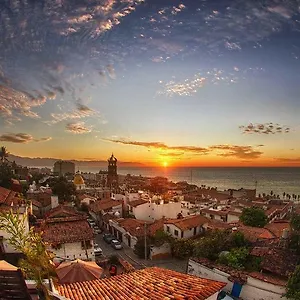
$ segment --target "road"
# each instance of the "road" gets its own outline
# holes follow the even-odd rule
[[[103,234],[99,234],[95,236],[95,241],[103,251],[103,255],[104,257],[108,257],[113,255],[117,255],[123,259],[129,262],[134,268],[139,269],[143,268],[145,267],[142,262],[138,261],[141,260],[137,258],[136,259],[134,254],[130,248],[123,244],[123,249],[119,250],[115,250],[111,245],[106,243],[103,239]]]
[[[147,267],[157,266],[158,267],[172,270],[183,273],[186,273],[187,264],[187,260],[170,259],[166,260],[152,260],[154,261],[148,260],[146,261],[137,257],[133,252],[131,248],[123,244],[123,250],[115,250],[111,245],[106,243],[103,239],[102,233],[95,236],[95,240],[96,242],[103,251],[104,257],[108,257],[112,255],[117,255],[130,263],[133,267],[137,269],[141,269]]]

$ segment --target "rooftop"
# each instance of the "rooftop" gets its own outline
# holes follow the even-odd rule
[[[128,205],[132,207],[136,207],[143,204],[147,203],[149,202],[142,199],[137,199],[139,200],[135,200],[128,203]]]
[[[15,192],[11,190],[1,187],[0,188],[0,205],[7,205],[5,206],[17,205],[21,204],[22,200],[22,198],[18,197],[18,193]]]
[[[104,199],[102,200],[98,200],[93,203],[90,204],[90,208],[93,212],[97,213],[98,212],[105,211],[117,206],[122,205],[122,203],[123,202],[109,199]]]
[[[196,216],[191,216],[180,219],[169,219],[165,221],[165,224],[172,224],[184,231],[198,226],[202,225],[206,223],[209,223],[209,220],[203,216],[201,215],[194,215]]]
[[[113,299],[120,300],[143,299],[151,299],[155,300],[168,299],[206,299],[220,290],[226,285],[225,283],[214,281],[172,271],[170,270],[154,267],[120,275],[106,279],[81,282],[70,284],[58,285],[57,288],[59,294],[70,299],[79,300],[83,299],[87,300],[92,299]]]

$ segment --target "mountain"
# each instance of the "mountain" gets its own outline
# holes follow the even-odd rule
[[[14,161],[18,164],[23,166],[32,167],[46,167],[53,168],[54,163],[58,160],[61,160],[57,158],[44,158],[36,157],[34,158],[17,156],[12,154],[9,154],[8,159],[10,161]],[[71,161],[75,163],[76,167],[97,167],[101,169],[106,169],[107,167],[107,161],[105,160],[94,161],[70,160]],[[118,161],[118,166],[123,167],[140,167],[145,166],[141,163],[135,162],[126,162]]]

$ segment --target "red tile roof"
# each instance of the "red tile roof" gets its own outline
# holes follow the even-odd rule
[[[105,211],[117,206],[122,205],[122,203],[123,202],[109,199],[104,199],[102,200],[98,200],[93,203],[90,204],[90,208],[93,212],[97,213],[103,211]]]
[[[91,240],[94,236],[93,231],[86,220],[67,220],[60,222],[47,223],[42,225],[41,229],[43,233],[43,240],[51,244],[57,244],[77,242],[85,240]]]
[[[8,189],[1,187],[0,188],[0,205],[12,206],[10,205],[14,204],[12,205],[18,205],[24,202],[18,195],[18,193]]]
[[[142,199],[137,199],[139,200],[135,200],[128,203],[128,205],[132,207],[136,207],[143,204],[147,203],[149,202]]]
[[[72,300],[112,299],[118,300],[147,299],[159,300],[166,299],[206,299],[220,290],[226,285],[226,283],[205,279],[194,276],[183,274],[170,270],[154,267],[120,275],[106,279],[81,282],[70,284],[58,285],[57,288],[59,294]]]
[[[180,219],[169,219],[165,221],[165,224],[172,224],[174,225],[183,231],[199,226],[206,224],[204,223],[209,223],[209,220],[203,216],[201,215],[194,215],[196,216],[191,216]]]
[[[76,211],[73,207],[61,204],[61,205],[58,206],[50,210],[45,216],[47,218],[54,218],[63,217],[76,216],[80,215],[78,211]]]
[[[276,221],[272,223],[267,224],[265,227],[267,229],[277,237],[279,238],[282,237],[283,231],[286,229],[290,231],[291,230],[289,222],[285,220],[279,220],[281,221]]]
[[[276,236],[270,232],[270,231],[265,228],[252,227],[243,225],[240,222],[237,227],[237,230],[245,235],[246,239],[247,239],[251,242],[255,242],[259,240],[268,239],[268,240],[277,238],[276,237]]]
[[[122,219],[116,220],[117,223],[128,232],[129,232],[131,236],[139,237],[140,236],[144,236],[144,226],[145,222],[143,221],[131,218],[126,218],[128,219]]]

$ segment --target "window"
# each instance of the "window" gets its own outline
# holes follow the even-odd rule
[[[170,228],[171,227],[167,226],[167,232],[170,232]]]
[[[178,236],[179,233],[178,230],[174,230],[174,235],[177,236]]]

